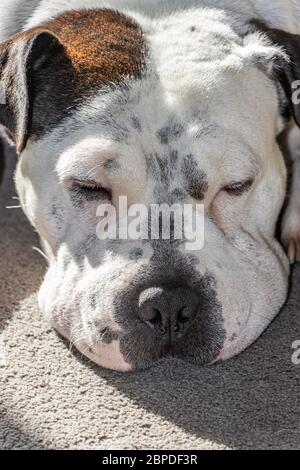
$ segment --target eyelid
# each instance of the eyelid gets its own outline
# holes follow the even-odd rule
[[[101,184],[93,180],[87,180],[75,178],[74,180],[73,178],[73,184],[76,185],[83,187],[90,188],[101,189],[105,189]]]
[[[223,187],[222,189],[228,193],[237,196],[241,195],[250,190],[254,182],[254,178],[248,178],[247,180],[239,182],[234,182]]]
[[[103,200],[112,201],[112,194],[111,190],[104,187],[99,183],[92,180],[71,179],[73,180],[69,184],[68,191],[71,193],[75,193],[78,197],[80,196],[87,200],[93,201],[98,200]]]

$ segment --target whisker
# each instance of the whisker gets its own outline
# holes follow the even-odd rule
[[[39,248],[37,247],[32,247],[32,249],[41,255],[48,263],[49,265],[49,261],[50,261],[46,254]]]
[[[97,168],[102,168],[102,164],[99,164],[95,166],[90,170],[88,172],[85,176],[86,178],[90,176],[90,174],[94,172],[94,170],[99,169]]]

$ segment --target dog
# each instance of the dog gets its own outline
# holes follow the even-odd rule
[[[104,367],[121,371],[143,369],[170,355],[197,365],[206,365],[230,358],[241,352],[256,340],[279,312],[287,297],[291,264],[300,258],[300,113],[297,86],[300,75],[300,0],[59,0],[1,0],[0,74],[5,100],[0,106],[0,120],[3,136],[15,147],[19,157],[16,173],[16,187],[24,212],[38,233],[50,265],[37,298],[40,308],[56,330],[92,361]],[[190,204],[196,212],[199,205],[205,207],[204,247],[193,252],[185,249],[183,240],[166,239],[102,240],[96,235],[97,209],[101,203],[118,211],[120,196],[126,196],[129,204]],[[287,132],[289,149],[293,160],[291,191],[282,219],[281,243],[275,233],[287,192],[287,169],[277,138]]]

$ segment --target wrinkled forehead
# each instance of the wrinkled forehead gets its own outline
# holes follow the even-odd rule
[[[221,20],[204,11],[196,21],[198,13],[176,16],[155,23],[155,33],[149,25],[143,25],[122,14],[107,10],[91,11],[87,10],[65,14],[46,24],[63,42],[68,61],[58,65],[63,71],[59,83],[53,83],[58,77],[52,77],[53,89],[47,87],[48,112],[45,116],[45,96],[37,100],[36,120],[40,131],[43,127],[48,141],[57,146],[56,155],[64,153],[64,149],[71,147],[70,158],[92,163],[87,156],[104,159],[110,166],[117,159],[129,168],[137,159],[146,163],[154,157],[172,160],[177,153],[182,159],[188,155],[201,162],[203,169],[208,172],[226,158],[226,165],[232,164],[240,175],[248,165],[253,165],[259,156],[263,144],[269,136],[262,133],[269,110],[264,105],[265,100],[257,100],[256,95],[264,96],[273,91],[266,78],[255,66],[244,63],[239,50],[241,41],[226,24],[221,26]],[[181,31],[182,42],[178,43],[178,27]]]
[[[208,105],[199,100],[187,103],[181,102],[161,88],[155,76],[135,81],[131,80],[105,92],[101,92],[85,103],[59,128],[49,137],[56,147],[51,144],[51,149],[58,157],[57,170],[59,174],[79,177],[87,175],[93,177],[94,168],[99,168],[118,180],[120,174],[124,180],[132,177],[136,181],[147,173],[151,178],[174,176],[181,174],[193,174],[198,187],[201,188],[204,174],[211,179],[222,177],[227,181],[236,176],[243,179],[256,174],[259,164],[259,156],[249,141],[243,139],[241,133],[215,118]]]

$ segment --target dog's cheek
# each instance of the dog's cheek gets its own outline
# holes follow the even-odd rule
[[[59,301],[59,288],[61,284],[61,277],[59,274],[56,263],[52,263],[49,268],[45,276],[42,284],[39,291],[38,296],[38,302],[40,310],[42,311],[48,321],[52,324],[53,322],[53,318],[57,309],[56,305]]]
[[[215,361],[227,359],[239,353],[243,348],[243,334],[251,309],[251,299],[246,287],[247,283],[240,272],[236,279],[232,272],[227,272],[226,276],[218,279],[218,298],[222,306],[222,313],[224,336],[224,340],[221,351]]]
[[[69,338],[73,323],[78,321],[78,317],[79,313],[77,295],[77,288],[80,278],[80,274],[75,265],[70,263],[66,256],[61,260],[52,260],[44,279],[38,294],[38,303],[41,310],[46,319],[52,327],[56,329],[62,336]]]
[[[43,246],[46,250],[46,254],[50,259],[55,257],[59,246],[64,237],[70,214],[66,205],[60,189],[57,185],[55,181],[45,183],[38,177],[30,171],[26,171],[29,165],[24,163],[24,158],[18,166],[15,179],[17,192],[19,196],[20,202],[24,212],[31,224],[37,231],[42,241]]]

